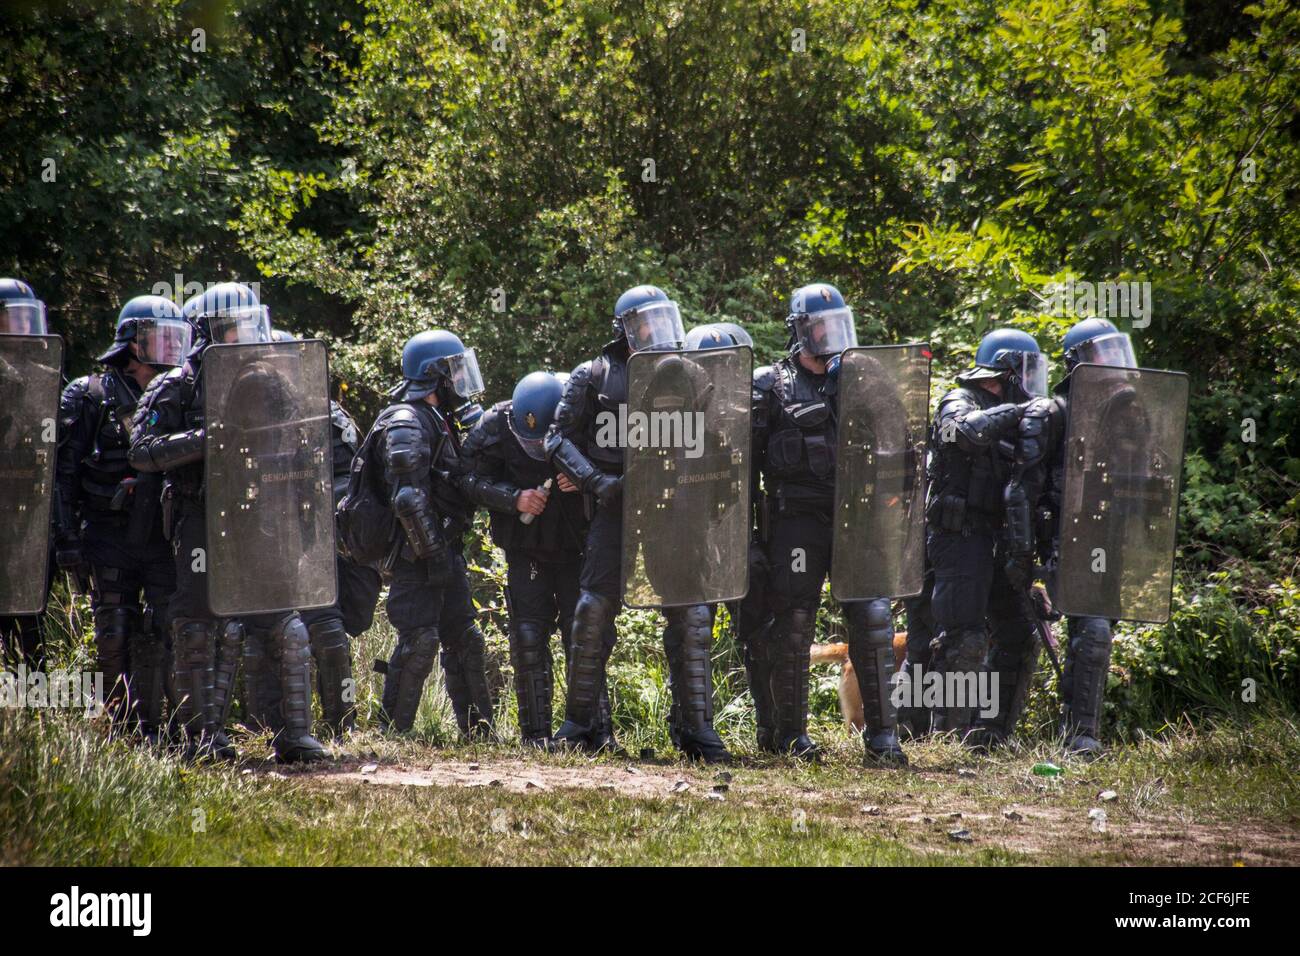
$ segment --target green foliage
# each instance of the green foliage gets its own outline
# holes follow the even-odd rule
[[[1283,0],[1248,5],[1051,0],[642,0],[313,0],[288,6],[262,1],[113,0],[28,6],[0,20],[0,112],[6,130],[0,174],[0,270],[27,276],[50,303],[79,373],[102,344],[119,302],[161,280],[259,277],[276,321],[331,341],[333,369],[361,418],[378,410],[406,336],[428,326],[450,326],[478,349],[494,400],[532,368],[570,368],[599,348],[617,292],[641,280],[664,285],[682,304],[689,323],[730,318],[752,329],[760,362],[784,350],[785,295],[811,278],[834,280],[856,309],[862,342],[930,340],[937,392],[966,364],[981,333],[1000,323],[1034,332],[1050,354],[1076,316],[1048,313],[1047,288],[1066,279],[1150,281],[1155,301],[1150,325],[1127,322],[1144,366],[1187,370],[1193,380],[1175,618],[1166,628],[1138,631],[1130,676],[1148,690],[1124,701],[1126,728],[1157,724],[1203,704],[1200,690],[1166,694],[1154,675],[1204,666],[1221,683],[1238,675],[1219,666],[1232,646],[1260,665],[1293,646],[1269,587],[1297,577],[1300,433],[1300,12]],[[644,665],[649,683],[624,695],[627,718],[654,717],[657,650],[650,623],[628,615],[617,670]],[[741,721],[738,661],[724,651],[719,711]],[[44,159],[56,160],[56,182],[41,180]],[[834,707],[829,685],[818,692],[823,712]]]

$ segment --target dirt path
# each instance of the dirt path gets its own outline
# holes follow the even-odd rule
[[[709,800],[750,810],[784,815],[803,807],[809,821],[863,830],[932,854],[955,857],[973,847],[994,847],[1029,857],[1070,858],[1086,862],[1206,865],[1271,865],[1300,863],[1300,832],[1277,824],[1252,820],[1199,821],[1186,814],[1127,808],[1120,803],[1089,800],[1071,805],[1059,791],[997,786],[994,780],[982,781],[986,788],[948,786],[953,775],[921,771],[894,788],[802,784],[771,773],[758,774],[645,763],[552,764],[536,760],[491,757],[477,761],[448,759],[365,763],[356,761],[292,776],[299,782],[322,787],[442,787],[499,789],[520,795],[569,790],[603,791],[621,797],[645,800]],[[913,795],[927,786],[940,788]]]

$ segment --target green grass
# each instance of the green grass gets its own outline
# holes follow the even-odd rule
[[[1033,763],[1061,757],[1044,745],[983,759],[941,740],[913,746],[914,770],[862,770],[851,742],[833,742],[824,763],[814,768],[746,753],[718,801],[703,798],[717,772],[664,759],[638,765],[643,773],[690,780],[691,793],[635,796],[592,788],[516,792],[498,787],[366,785],[332,771],[276,771],[264,739],[244,739],[245,761],[234,767],[192,767],[115,739],[73,713],[0,712],[0,862],[10,864],[145,865],[293,864],[803,865],[1236,862],[1296,862],[1300,852],[1300,807],[1295,770],[1300,738],[1295,725],[1277,720],[1177,734],[1120,749],[1095,765],[1069,763],[1057,782],[1032,775]],[[365,731],[348,741],[341,767],[355,772],[363,760],[417,771],[447,760],[474,761],[487,769],[524,760],[539,776],[560,767],[600,781],[626,774],[626,761],[532,754],[504,744],[434,748],[420,738],[393,740]],[[1108,833],[1092,831],[1087,815],[1103,789],[1115,789],[1118,798],[1106,804]],[[954,843],[948,831],[969,828],[972,842]],[[1013,823],[1001,814],[1012,806],[1027,818]]]

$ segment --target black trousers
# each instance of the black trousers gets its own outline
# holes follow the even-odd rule
[[[454,646],[476,621],[476,614],[473,604],[465,559],[460,553],[460,542],[448,542],[452,572],[436,585],[430,583],[426,563],[414,562],[399,557],[395,564],[386,605],[388,616],[399,637],[417,629],[437,628],[443,645]]]
[[[566,641],[572,628],[574,610],[578,597],[582,568],[582,556],[574,551],[543,554],[513,549],[506,551],[507,571],[507,598],[511,621],[533,621],[549,632],[558,628]]]
[[[615,502],[610,505],[598,506],[587,533],[579,582],[582,590],[590,591],[615,602],[620,602],[622,597],[621,565],[622,561],[622,503]]]
[[[995,642],[1001,634],[1013,633],[1033,637],[1033,624],[1028,612],[1026,597],[1011,585],[1006,576],[995,532],[972,532],[968,534],[949,532],[931,532],[927,538],[927,556],[933,570],[934,583],[931,607],[935,627],[939,633],[984,628],[987,624]]]
[[[165,634],[168,627],[168,601],[176,587],[175,563],[171,547],[160,534],[142,544],[134,545],[127,542],[125,522],[91,517],[87,521],[81,534],[86,557],[91,566],[93,588],[92,603],[95,608],[125,606],[139,613],[147,606],[153,609],[155,625]]]

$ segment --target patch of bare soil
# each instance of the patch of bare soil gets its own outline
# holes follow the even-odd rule
[[[315,772],[300,778],[318,784],[429,787],[498,788],[518,793],[568,789],[598,790],[635,798],[665,798],[686,795],[703,796],[711,792],[717,782],[709,776],[678,767],[601,763],[575,766],[549,765],[518,759],[504,758],[482,763],[450,760],[421,765],[385,764],[363,764],[333,771]]]

